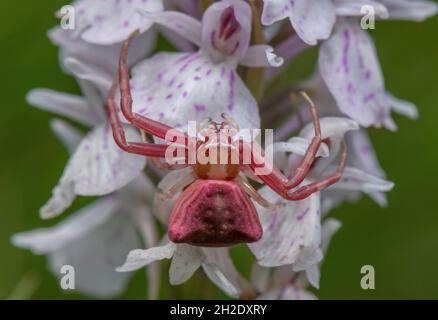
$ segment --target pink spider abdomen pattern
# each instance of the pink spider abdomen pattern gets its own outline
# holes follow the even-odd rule
[[[248,196],[235,181],[213,180],[204,180],[200,179],[191,184],[180,196],[173,208],[171,214],[168,234],[171,241],[175,243],[186,243],[197,246],[210,247],[223,247],[235,245],[241,243],[248,243],[255,242],[261,239],[263,231],[255,208]]]

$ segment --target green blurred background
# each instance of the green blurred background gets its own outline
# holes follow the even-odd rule
[[[437,148],[438,136],[438,17],[424,23],[402,22],[378,22],[376,30],[372,32],[384,71],[388,90],[401,98],[415,102],[420,110],[420,119],[416,121],[395,117],[400,129],[396,134],[380,130],[371,130],[371,135],[380,160],[390,179],[396,183],[395,189],[389,193],[389,207],[383,210],[367,198],[356,204],[344,205],[331,214],[343,222],[343,227],[334,238],[322,269],[321,289],[315,293],[322,299],[438,299],[438,213],[437,206],[438,152]],[[57,0],[40,1],[1,1],[0,8],[1,78],[0,156],[0,298],[14,297],[40,299],[67,299],[88,298],[79,294],[66,294],[60,290],[57,281],[45,268],[45,257],[34,256],[28,251],[15,248],[10,244],[10,236],[16,232],[51,225],[59,221],[40,221],[37,210],[47,200],[65,165],[68,155],[49,129],[48,124],[52,116],[32,108],[25,102],[26,91],[34,87],[46,87],[73,93],[78,92],[75,81],[61,72],[58,64],[57,50],[46,37],[46,31],[58,22],[53,13],[66,2]],[[171,288],[166,283],[163,290],[162,298],[224,298],[199,272],[197,276],[185,285]],[[283,80],[302,77],[310,73],[317,53],[313,50],[305,54],[289,68],[289,73]],[[139,271],[132,279],[125,294],[118,298],[143,299],[146,293],[144,273]],[[360,288],[360,267],[367,264],[374,265],[376,272],[376,290],[366,292]],[[248,255],[240,255],[246,249],[242,247],[233,251],[242,271],[247,274],[251,261]],[[84,204],[87,200],[81,198],[67,214]]]

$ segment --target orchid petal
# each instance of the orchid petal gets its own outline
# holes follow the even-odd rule
[[[75,76],[79,79],[91,82],[93,84],[99,89],[103,96],[108,93],[114,80],[113,76],[99,69],[92,65],[88,65],[74,58],[68,58],[64,60],[65,68]]]
[[[266,291],[269,285],[270,277],[272,268],[269,268],[261,266],[257,263],[254,263],[251,272],[251,282],[254,286],[259,292],[263,292]]]
[[[317,298],[310,292],[300,287],[292,285],[287,285],[280,288],[261,294],[256,300],[317,300]]]
[[[170,259],[173,255],[175,251],[177,246],[173,243],[169,243],[159,247],[155,247],[145,250],[138,249],[130,251],[127,257],[126,261],[122,266],[117,268],[116,271],[121,272],[129,272],[137,270],[148,265],[153,262],[165,259]]]
[[[274,144],[274,153],[283,152],[289,152],[304,156],[310,144],[309,140],[299,137],[294,137],[287,142],[279,142]],[[326,143],[322,143],[316,154],[317,157],[328,157],[330,154],[329,148]]]
[[[214,283],[229,296],[237,298],[239,297],[248,285],[236,269],[229,255],[229,250],[225,248],[204,248],[202,249],[205,259],[202,265],[204,271],[211,281]]]
[[[139,30],[140,34],[146,31],[152,26],[153,22],[144,18],[139,11],[144,10],[151,12],[159,12],[163,10],[163,5],[161,0],[148,1],[138,0],[130,0],[121,2],[120,0],[83,0],[77,2],[75,5],[76,12],[77,28],[83,31],[81,35],[82,39],[90,43],[104,45],[108,45],[118,43],[127,39],[134,31]]]
[[[37,107],[45,111],[49,111],[60,115],[68,117],[80,123],[90,127],[98,124],[99,119],[94,116],[90,110],[87,102],[84,98],[77,96],[58,92],[48,89],[32,89],[27,95],[26,99],[28,103]]]
[[[209,55],[214,62],[222,61],[228,58],[234,58],[238,61],[244,57],[248,49],[250,41],[252,12],[249,5],[245,1],[235,0],[223,0],[210,5],[203,16],[202,23],[202,51]]]
[[[107,45],[101,45],[91,44],[75,37],[70,31],[58,27],[49,31],[48,36],[53,43],[60,47],[60,58],[62,67],[65,69],[65,59],[70,58],[74,58],[107,74],[111,74],[114,79],[116,75],[119,57],[121,48],[121,44]],[[156,40],[156,36],[154,32],[147,32],[133,39],[131,44],[127,59],[127,64],[132,65],[142,59],[152,50]]]
[[[163,26],[176,33],[180,36],[191,42],[199,47],[201,46],[201,22],[190,16],[186,14],[174,11],[167,11],[163,12],[152,13],[148,12],[142,12],[142,15],[147,19]]]
[[[341,227],[341,223],[335,219],[331,218],[326,220],[325,220],[322,226],[321,235],[322,239],[321,240],[321,247],[324,254],[326,253],[332,237]],[[314,265],[309,267],[305,270],[307,278],[312,286],[319,289],[320,274],[319,263],[315,263]]]
[[[288,17],[290,20],[294,29],[303,41],[310,45],[315,45],[320,40],[327,39],[330,35],[336,20],[335,8],[331,0],[297,0],[293,1],[285,0],[264,0],[264,6],[262,18],[262,24],[269,25]]]
[[[127,251],[140,245],[132,221],[126,217],[123,213],[118,211],[119,203],[116,197],[107,197],[99,200],[69,217],[54,227],[16,234],[12,239],[14,245],[32,250],[36,254],[47,254],[50,264],[51,271],[58,277],[63,276],[60,272],[62,265],[73,265],[76,273],[76,288],[83,292],[102,297],[112,296],[120,293],[126,286],[129,276],[116,273],[113,269],[123,261]]]
[[[270,267],[291,264],[295,263],[300,256],[308,250],[318,249],[320,245],[320,198],[319,192],[302,201],[285,202],[283,206],[277,209],[273,212],[258,206],[259,213],[264,235],[260,241],[249,245],[250,248],[257,258],[260,265]],[[259,192],[264,198],[272,203],[277,203],[281,198],[267,187],[263,187]],[[300,264],[305,267],[308,263],[313,264],[313,261],[307,261],[303,259]]]
[[[353,21],[346,19],[342,19],[338,24],[334,33],[331,38],[323,43],[320,50],[319,59],[319,66],[321,74],[324,79],[327,86],[334,97],[340,110],[364,127],[375,126],[381,126],[389,117],[390,109],[386,102],[383,75],[376,54],[375,48],[372,40],[367,33],[363,30]]]
[[[68,123],[64,121],[59,119],[55,119],[50,122],[50,125],[52,130],[58,138],[66,147],[70,154],[74,152],[74,151],[80,143],[84,135],[77,129],[72,126]]]
[[[412,103],[411,102],[402,100],[396,97],[389,93],[388,94],[387,92],[386,97],[388,100],[389,105],[391,106],[392,110],[399,114],[400,114],[414,120],[418,118],[419,115],[417,107]]]
[[[203,262],[204,258],[199,248],[193,246],[182,244],[183,245],[178,245],[173,256],[169,272],[170,282],[173,285],[177,285],[181,284],[185,282],[192,277],[195,271],[197,271]]]
[[[343,175],[340,181],[331,187],[331,188],[339,190],[344,190],[353,191],[357,190],[365,193],[380,192],[388,192],[394,187],[394,183],[371,175],[364,172],[358,169],[350,167],[346,167],[344,171]],[[332,170],[336,170],[333,167]]]
[[[125,186],[140,174],[145,165],[146,161],[145,157],[129,154],[122,150],[115,144],[109,124],[105,124],[94,129],[91,133],[86,136],[70,159],[58,184],[54,189],[52,197],[40,211],[42,218],[50,218],[58,215],[70,206],[76,195],[92,196],[108,194]],[[139,133],[130,128],[127,130],[127,139],[131,141],[140,141]]]
[[[282,66],[284,62],[283,58],[278,56],[274,53],[274,49],[270,46],[266,45],[254,45],[249,48],[244,58],[240,62],[240,64],[249,67],[278,67]]]
[[[336,8],[336,14],[339,16],[354,16],[363,17],[364,15],[363,9],[367,6],[373,8],[375,15],[381,18],[385,19],[389,17],[388,9],[383,4],[376,1],[368,0],[357,0],[353,1],[349,0],[333,0]]]
[[[432,1],[414,0],[381,0],[382,4],[388,8],[389,16],[390,19],[399,19],[416,21],[420,22],[425,20],[430,17],[436,15],[438,11],[438,5]]]
[[[143,61],[132,70],[131,86],[133,99],[133,110],[137,113],[178,128],[185,129],[188,121],[201,121],[208,117],[219,122],[223,121],[220,114],[226,113],[235,119],[242,128],[259,128],[260,124],[257,103],[234,69],[230,68],[225,64],[213,64],[199,53],[180,54],[174,53],[160,53],[149,59]]]

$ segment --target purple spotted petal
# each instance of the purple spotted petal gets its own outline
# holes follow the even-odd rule
[[[264,0],[264,6],[262,18],[262,24],[269,25],[285,18],[289,18],[296,32],[304,42],[310,45],[315,45],[320,40],[327,39],[330,35],[336,20],[336,15],[335,8],[331,0]]]
[[[109,194],[125,186],[139,175],[145,165],[146,161],[145,157],[129,154],[120,149],[115,143],[113,138],[110,126],[106,124],[95,128],[90,134],[85,137],[70,159],[58,184],[53,191],[53,195],[46,205],[42,208],[40,213],[43,218],[50,218],[58,215],[71,205],[76,195],[93,196]],[[127,129],[127,139],[131,141],[140,141],[139,133],[131,129]]]
[[[121,42],[127,39],[131,33],[138,29],[142,33],[146,31],[152,26],[153,22],[143,17],[140,12],[141,10],[151,12],[159,12],[163,10],[162,0],[81,0],[76,2],[75,6],[76,22],[76,28],[82,32],[81,36],[84,41],[95,44],[107,45]]]
[[[242,128],[258,128],[260,124],[257,103],[235,71],[226,64],[212,64],[205,56],[199,53],[160,53],[138,64],[132,71],[131,87],[133,94],[133,108],[135,112],[153,119],[178,128],[185,129],[189,120],[201,120],[210,117],[217,121],[221,121],[221,113],[228,113],[239,123]]]
[[[263,187],[259,193],[269,201],[275,203],[284,203],[284,206],[278,209],[273,212],[258,206],[258,210],[264,234],[261,240],[249,246],[252,251],[257,258],[259,264],[263,266],[277,266],[293,264],[299,261],[302,268],[306,267],[315,263],[312,255],[308,255],[311,259],[307,261],[304,259],[309,251],[318,250],[320,245],[321,237],[320,212],[320,198],[319,193],[314,194],[308,198],[302,201],[284,201],[268,187]]]
[[[323,43],[320,50],[319,59],[319,66],[321,74],[330,91],[334,97],[340,110],[363,126],[367,127],[372,126],[381,126],[387,122],[389,118],[390,108],[387,102],[382,72],[377,57],[373,41],[365,31],[361,29],[359,25],[352,20],[342,19],[337,26],[335,31],[331,38]]]
[[[206,11],[202,20],[202,49],[214,62],[223,61],[231,57],[238,61],[244,57],[248,49],[251,35],[251,25],[252,13],[250,7],[246,2],[238,0],[224,0],[211,5]]]

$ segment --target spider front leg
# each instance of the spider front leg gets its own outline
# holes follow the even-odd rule
[[[134,37],[139,33],[135,31],[123,44],[121,51],[119,65],[119,82],[121,98],[120,97],[121,110],[127,120],[138,128],[163,139],[173,142],[182,138],[187,148],[188,142],[187,136],[184,133],[164,124],[142,116],[132,112],[132,99],[129,81],[129,74],[126,59],[130,43]],[[111,88],[108,99],[108,112],[112,128],[115,141],[120,148],[127,152],[133,153],[155,158],[165,158],[168,146],[164,144],[157,144],[145,142],[141,143],[133,142],[127,142],[125,136],[124,129],[119,118],[115,102],[115,95],[117,87],[117,80],[115,80]],[[168,130],[172,130],[172,137],[167,137]],[[186,161],[187,159],[187,151],[186,153]]]
[[[341,156],[340,162],[336,171],[323,179],[323,180],[311,183],[301,187],[294,191],[291,191],[287,184],[288,178],[283,175],[279,169],[274,166],[271,173],[267,175],[258,175],[259,178],[273,190],[282,197],[287,200],[294,201],[302,200],[314,193],[322,190],[338,182],[342,177],[347,161],[347,149],[346,144],[343,140],[343,149]],[[253,171],[256,172],[258,166],[254,161],[250,166]],[[257,162],[260,163],[260,157]]]
[[[184,140],[187,147],[188,141],[187,136],[182,132],[164,124],[143,116],[132,111],[132,106],[133,102],[131,93],[130,84],[129,69],[126,62],[129,47],[133,39],[140,33],[136,31],[123,43],[120,54],[119,65],[120,92],[121,96],[120,101],[122,113],[127,120],[135,126],[147,132],[164,140],[174,142],[167,137],[167,133],[172,129],[172,139]]]
[[[125,132],[122,124],[120,120],[116,109],[114,100],[115,92],[117,88],[117,81],[115,81],[112,86],[109,95],[107,104],[108,108],[108,113],[113,133],[113,136],[116,143],[121,149],[127,152],[141,155],[151,157],[165,158],[168,145],[161,145],[150,143],[146,143],[130,142],[126,141]]]

